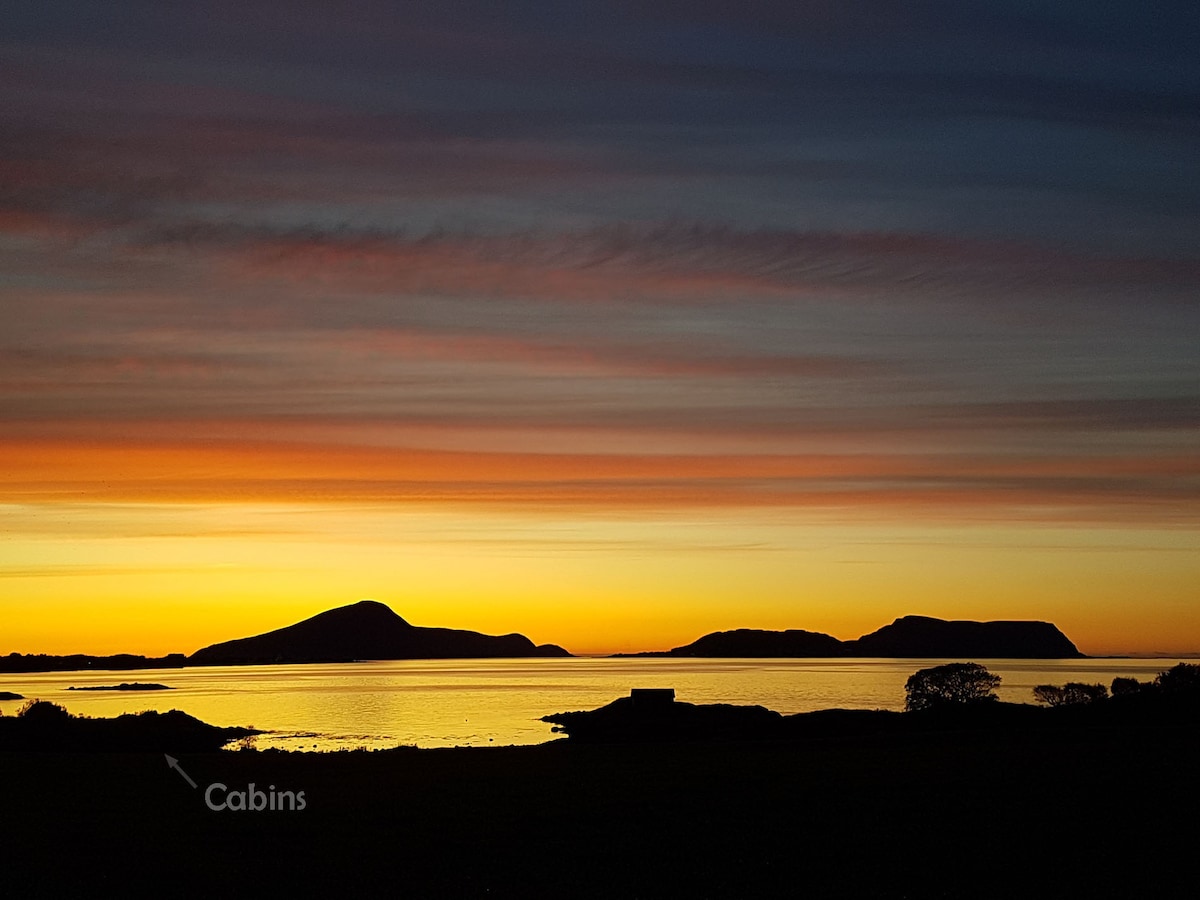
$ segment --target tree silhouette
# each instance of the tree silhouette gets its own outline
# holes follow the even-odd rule
[[[1089,684],[1072,682],[1062,686],[1048,685],[1039,685],[1033,688],[1035,700],[1053,707],[1081,705],[1097,702],[1107,699],[1109,690],[1102,684]]]
[[[994,701],[998,698],[994,692],[1002,678],[990,672],[984,667],[976,663],[952,663],[920,670],[909,677],[906,683],[906,710],[913,711],[979,702]]]
[[[1180,663],[1170,669],[1159,673],[1153,683],[1158,689],[1171,694],[1200,694],[1200,664]]]
[[[1128,696],[1136,694],[1149,687],[1149,685],[1131,677],[1118,676],[1114,678],[1111,684],[1111,693],[1113,697],[1122,696]]]

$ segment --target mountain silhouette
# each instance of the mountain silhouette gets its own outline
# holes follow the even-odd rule
[[[677,647],[663,653],[635,654],[640,656],[645,655],[684,657],[766,658],[774,657],[785,658],[792,657],[801,658],[836,657],[844,655],[843,642],[827,634],[802,630],[770,631],[743,628],[734,630],[710,633],[685,646]]]
[[[1074,644],[1052,623],[1037,621],[950,621],[921,616],[904,616],[876,631],[845,644],[847,655],[862,657],[913,657],[1040,658],[1084,658]]]
[[[689,644],[669,650],[619,655],[624,656],[730,658],[819,658],[844,657],[923,658],[973,657],[980,658],[1084,658],[1073,643],[1053,624],[1039,621],[951,621],[921,616],[904,616],[876,631],[852,641],[841,641],[827,634],[798,630],[776,631],[745,629],[710,633]]]
[[[364,601],[327,611],[295,624],[260,635],[214,644],[197,651],[188,658],[188,665],[229,665],[283,663],[337,662],[359,660],[516,657],[564,657],[572,655],[562,648],[551,644],[536,646],[525,636],[518,634],[491,636],[465,630],[413,626],[383,603]]]

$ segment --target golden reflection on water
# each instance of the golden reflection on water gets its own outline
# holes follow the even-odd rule
[[[535,744],[556,738],[540,717],[551,713],[600,707],[636,687],[674,687],[678,700],[695,703],[759,704],[786,714],[829,708],[902,709],[905,679],[917,670],[952,660],[806,659],[722,660],[572,658],[568,659],[420,660],[339,664],[196,668],[110,672],[0,673],[0,689],[59,703],[75,714],[104,717],[150,709],[180,709],[212,725],[249,725],[269,731],[256,739],[257,747],[314,750],[393,747],[401,744],[428,747]],[[1109,684],[1118,675],[1147,680],[1178,661],[1159,659],[1093,659],[1089,660],[976,660],[1003,677],[998,693],[1003,701],[1031,703],[1034,685],[1072,681]],[[66,688],[118,684],[122,682],[162,683],[175,690],[152,692],[78,692]],[[23,701],[0,702],[3,714],[14,715]]]

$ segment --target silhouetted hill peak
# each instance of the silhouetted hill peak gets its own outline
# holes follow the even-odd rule
[[[994,621],[984,622],[941,619],[911,615],[899,618],[889,625],[844,645],[848,655],[863,657],[916,657],[945,658],[958,656],[984,658],[1083,658],[1074,644],[1052,623],[1037,621]]]
[[[802,630],[771,631],[745,628],[707,634],[689,644],[664,651],[616,655],[623,656],[737,658],[909,657],[926,658],[976,657],[981,658],[1080,658],[1084,656],[1054,624],[1037,621],[949,621],[923,616],[910,615],[896,619],[893,623],[858,639],[844,642],[827,634]]]
[[[521,634],[491,636],[465,630],[419,627],[410,624],[384,604],[374,601],[361,602],[323,612],[290,626],[256,636],[215,644],[198,651],[188,659],[188,665],[223,665],[285,663],[340,662],[362,660],[566,656],[571,655],[556,645],[536,646]]]
[[[386,628],[403,627],[410,628],[414,627],[388,606],[378,601],[370,600],[362,600],[355,603],[322,612],[298,624],[316,628],[366,628],[381,627]]]
[[[734,630],[711,633],[703,636],[690,644],[675,648],[659,655],[677,657],[705,657],[710,658],[831,657],[842,655],[842,642],[827,634],[796,629],[777,631],[743,628]]]

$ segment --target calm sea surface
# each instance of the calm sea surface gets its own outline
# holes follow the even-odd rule
[[[786,714],[829,708],[902,709],[906,677],[919,669],[954,660],[836,659],[706,660],[575,658],[571,659],[394,661],[344,664],[198,668],[136,671],[0,674],[0,689],[59,703],[75,714],[107,716],[150,709],[180,709],[211,724],[252,726],[270,731],[256,739],[259,747],[324,750],[360,747],[494,745],[543,743],[556,737],[539,717],[561,711],[597,708],[637,687],[672,687],[681,702],[759,704]],[[1147,680],[1179,661],[1164,659],[1089,660],[976,660],[1003,678],[998,692],[1002,700],[1031,703],[1034,685],[1074,681],[1110,683],[1117,675]],[[155,692],[77,692],[66,688],[135,681],[166,684],[175,690]],[[14,715],[22,701],[0,702],[3,714]]]

